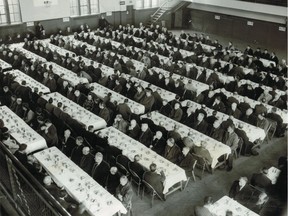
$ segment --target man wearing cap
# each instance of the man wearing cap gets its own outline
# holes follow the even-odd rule
[[[176,163],[179,156],[181,152],[180,148],[175,144],[175,140],[173,138],[169,138],[167,141],[167,142],[163,155],[164,159],[165,158],[173,163]]]
[[[109,164],[103,160],[103,155],[101,152],[97,152],[95,156],[95,162],[92,169],[91,174],[91,175],[95,181],[96,181],[103,187],[105,187],[106,180],[109,173],[110,167],[109,169]]]

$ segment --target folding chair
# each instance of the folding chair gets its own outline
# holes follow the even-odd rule
[[[192,155],[197,161],[196,165],[195,163],[195,168],[196,166],[200,168],[201,172],[201,174],[200,178],[201,180],[205,170],[209,170],[209,165],[206,159],[199,155],[192,153]]]
[[[141,195],[140,194],[140,189],[142,184],[142,180],[139,176],[130,166],[130,162],[131,163],[129,160],[128,167],[129,170],[131,174],[132,179],[131,177],[131,179],[137,186],[137,196]]]
[[[153,207],[154,201],[154,197],[157,196],[161,201],[165,201],[157,192],[150,184],[143,179],[142,181],[144,186],[143,188],[142,197],[143,199],[145,188],[145,187],[151,192],[152,192],[151,204],[151,208]],[[145,173],[144,174],[145,176]]]

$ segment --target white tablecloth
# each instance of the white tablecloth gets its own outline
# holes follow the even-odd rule
[[[89,82],[87,78],[77,76],[77,74],[72,71],[65,68],[53,62],[48,62],[47,65],[52,65],[53,67],[53,73],[57,74],[59,76],[63,74],[65,75],[61,78],[67,81],[73,86],[75,86],[79,84],[80,83],[87,83]]]
[[[9,48],[13,50],[14,48],[19,51],[23,53],[25,56],[26,57],[34,62],[35,61],[37,60],[42,62],[46,62],[48,61],[44,58],[40,56],[35,54],[35,53],[29,51],[24,48],[23,47],[24,43],[23,42],[21,43],[11,44]]]
[[[268,170],[268,172],[266,176],[270,179],[272,184],[276,184],[276,183],[281,171],[277,168],[272,166],[272,168],[271,166]]]
[[[14,80],[20,84],[23,82],[21,81],[26,81],[26,86],[30,87],[32,90],[37,87],[40,90],[37,92],[43,92],[44,94],[49,93],[50,93],[50,89],[41,83],[35,80],[29,76],[19,70],[13,70],[5,72],[11,74],[16,77],[15,78]]]
[[[243,124],[243,128],[242,129],[246,132],[247,136],[251,142],[253,142],[258,139],[263,140],[264,140],[265,136],[265,132],[264,130],[253,125],[251,125],[247,123],[237,119],[233,118],[233,121],[236,127],[238,127],[241,122]],[[189,101],[191,104],[191,109],[195,112],[196,109],[201,109],[201,104],[199,104],[193,101],[187,100],[186,100],[181,103],[183,105],[181,106],[186,106],[187,102]],[[217,112],[217,118],[222,122],[228,119],[229,117],[229,115],[219,112]],[[208,115],[212,115],[212,114],[214,110],[207,107],[204,108]]]
[[[218,216],[225,216],[227,211],[229,210],[233,212],[233,216],[260,216],[249,209],[245,207],[236,201],[232,199],[227,196],[224,196],[213,204],[213,207],[211,207],[210,212]]]
[[[240,95],[234,95],[233,93],[226,90],[222,88],[223,89],[218,89],[214,90],[215,93],[219,93],[220,91],[224,93],[227,97],[231,97],[232,96],[236,98],[239,102],[243,102],[245,97]],[[277,109],[277,114],[280,115],[283,120],[283,123],[288,123],[288,110],[283,110]],[[256,104],[261,104],[261,102],[248,98],[248,102],[251,107],[254,108]],[[268,105],[270,104],[265,104],[265,108],[266,107],[268,112],[272,112],[271,111],[273,107],[274,106]]]
[[[257,87],[259,87],[259,84],[249,80],[245,80],[243,79],[239,81],[240,86],[241,85],[247,84],[248,83],[249,85],[250,83],[253,88],[254,90]],[[272,87],[263,85],[260,87],[264,90],[272,91],[273,90]],[[286,92],[278,89],[277,89],[274,91],[278,94],[283,95],[287,94]]]
[[[158,173],[162,169],[165,174],[166,178],[165,180],[163,193],[166,194],[173,185],[179,182],[188,180],[184,170],[156,153],[149,148],[148,148],[141,143],[135,140],[123,133],[113,127],[109,127],[101,130],[102,133],[108,136],[108,140],[109,144],[118,148],[122,150],[122,154],[128,157],[132,162],[136,154],[140,155],[141,158],[139,162],[142,166],[149,170],[149,166],[153,163],[157,164]]]
[[[210,154],[212,158],[212,160],[211,167],[214,168],[218,162],[218,158],[223,155],[232,153],[231,152],[231,148],[230,147],[199,132],[195,130],[169,118],[159,113],[159,112],[155,111],[151,112],[151,120],[157,125],[159,125],[159,122],[162,121],[166,130],[170,131],[174,129],[174,125],[178,125],[179,126],[179,130],[178,131],[182,138],[186,137],[190,131],[190,133],[192,133],[195,138],[192,140],[199,146],[201,142],[202,141],[206,141],[204,142],[208,143],[206,147]],[[143,115],[140,117],[147,117],[147,115]]]
[[[138,109],[140,113],[138,114],[143,114],[145,111],[145,106],[132,100],[107,88],[97,83],[92,83],[91,82],[90,87],[94,87],[93,93],[102,99],[109,93],[111,93],[111,100],[113,101],[117,101],[117,104],[123,103],[125,99],[128,99],[128,103],[127,103],[130,108],[132,112],[136,108]]]
[[[51,43],[50,44],[50,39],[45,39],[37,42],[41,43],[44,47],[45,47],[49,48],[52,52],[56,52],[55,51],[61,55],[62,56],[66,56],[67,52],[71,58],[73,55],[77,55],[75,53],[68,50],[62,49],[62,48]]]
[[[186,84],[190,81],[192,82],[192,84],[196,91],[197,95],[198,95],[205,90],[208,90],[209,88],[209,86],[207,84],[199,82],[195,80],[189,78],[181,76],[178,74],[173,73],[172,78],[175,80],[179,79],[180,81],[181,79],[181,77],[183,77],[182,80],[183,83]],[[153,67],[152,69],[158,73],[160,73],[164,75],[165,77],[169,77],[170,76],[170,72],[159,68]]]
[[[63,106],[67,106],[67,112],[72,118],[85,125],[86,129],[91,125],[93,126],[95,130],[100,129],[106,127],[106,121],[98,116],[87,110],[74,102],[63,96],[60,93],[56,92],[55,93],[51,93],[46,95],[44,95],[41,97],[48,101],[50,97],[51,98],[53,99],[53,105],[56,106],[58,102],[62,102]]]
[[[80,203],[83,203],[89,213],[89,214],[97,216],[111,216],[118,212],[126,213],[127,211],[120,201],[110,194],[91,177],[79,167],[74,163],[65,155],[61,151],[55,147],[50,148],[34,154],[35,157],[44,168],[50,175],[57,185],[63,185],[66,191],[76,200]]]
[[[0,109],[0,119],[4,120],[5,128],[6,126],[9,130],[9,134],[20,144],[26,144],[27,146],[26,153],[28,154],[37,150],[44,149],[42,148],[47,148],[47,145],[45,139],[41,136],[29,126],[19,117],[7,107],[5,106],[1,106]]]
[[[5,71],[13,68],[12,67],[12,66],[6,62],[1,59],[0,60],[0,66],[4,72]]]

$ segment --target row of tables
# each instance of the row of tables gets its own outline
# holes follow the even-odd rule
[[[264,140],[265,136],[265,132],[264,130],[260,128],[242,121],[235,118],[232,118],[232,120],[235,126],[238,127],[241,123],[243,126],[242,130],[243,129],[246,132],[247,136],[252,143],[257,140]],[[208,115],[212,115],[212,114],[214,110],[208,107],[202,108],[201,104],[199,104],[193,101],[187,100],[186,100],[182,102],[182,106],[186,106],[186,105],[188,101],[191,105],[190,107],[194,113],[197,109],[204,109],[207,113]],[[225,121],[230,118],[229,115],[225,114],[226,113],[217,112],[216,116],[221,122]]]

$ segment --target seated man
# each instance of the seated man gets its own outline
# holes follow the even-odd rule
[[[163,199],[165,199],[163,192],[164,188],[164,186],[163,184],[166,178],[164,172],[161,170],[159,175],[156,171],[157,167],[156,164],[152,163],[150,166],[150,171],[145,172],[143,178],[146,182],[150,184],[159,195]]]
[[[173,138],[169,138],[167,141],[167,144],[164,151],[163,157],[170,161],[170,162],[175,163],[176,163],[179,156],[181,152],[180,148],[179,148],[176,143],[175,145],[175,140]]]
[[[94,157],[90,152],[90,148],[86,146],[82,148],[82,155],[80,160],[79,167],[83,169],[86,173],[90,174],[92,169]]]
[[[206,148],[207,145],[209,144],[204,141],[201,141],[201,142],[199,145],[198,142],[195,142],[195,147],[194,145],[193,152],[197,155],[202,157],[207,160],[208,165],[211,165],[212,163],[212,158],[209,152]]]
[[[120,184],[119,185],[116,189],[116,196],[122,203],[125,208],[129,211],[130,208],[131,210],[132,204],[133,191],[132,186],[127,177],[128,176],[121,176],[120,180]]]
[[[130,162],[129,166],[132,171],[134,171],[142,180],[143,175],[145,171],[143,166],[139,163],[140,159],[140,157],[138,154],[134,156],[134,161],[132,162]]]
[[[203,113],[199,113],[197,117],[197,119],[192,126],[192,128],[200,132],[201,133],[206,134],[207,132],[208,125],[206,121],[204,119],[205,115]]]
[[[160,131],[156,131],[156,133],[153,138],[152,145],[150,145],[150,148],[157,153],[157,154],[162,155],[165,149],[166,144],[166,140],[163,137],[163,133]]]
[[[107,191],[113,195],[117,194],[116,193],[116,189],[119,185],[120,181],[120,175],[116,166],[110,168],[110,171],[107,177],[106,183],[106,187]]]
[[[266,168],[262,168],[262,170],[258,173],[254,173],[252,176],[251,181],[251,185],[256,186],[260,188],[265,189],[269,188],[272,184],[271,180],[267,177],[268,171],[268,169]]]
[[[213,202],[212,198],[207,196],[207,197],[204,198],[204,205],[202,206],[195,206],[194,211],[195,216],[213,216],[213,215],[210,211],[212,204],[213,206]]]
[[[231,152],[232,152],[228,157],[227,163],[228,167],[227,166],[227,171],[231,171],[233,167],[233,152],[237,150],[239,141],[239,137],[238,136],[235,132],[235,127],[232,123],[232,125],[228,126],[226,133],[224,135],[223,140],[222,142],[231,148]]]
[[[102,187],[105,187],[106,180],[109,173],[110,167],[109,169],[109,164],[107,162],[103,161],[103,154],[99,152],[95,154],[95,162],[93,166],[91,174],[92,178],[98,182]]]
[[[185,170],[186,176],[189,177],[192,175],[193,167],[193,163],[194,165],[195,160],[191,154],[188,152],[190,152],[190,148],[188,147],[184,147],[182,151],[182,153],[178,158],[177,165]]]
[[[229,197],[236,200],[237,201],[242,204],[244,204],[248,202],[251,196],[252,192],[251,188],[248,184],[248,178],[246,177],[240,177],[239,180],[235,180],[232,185],[229,192]]]

